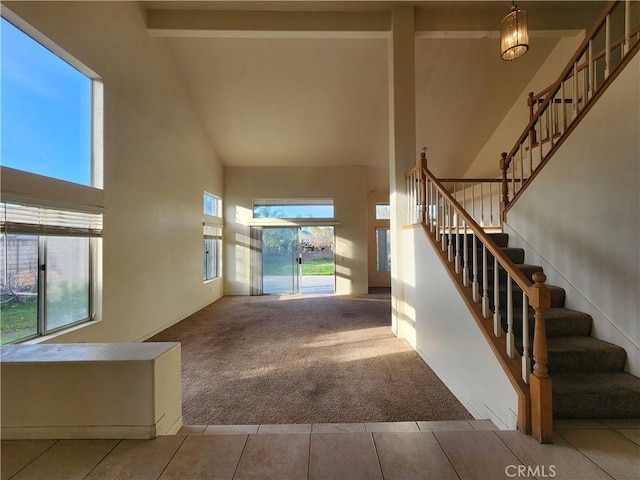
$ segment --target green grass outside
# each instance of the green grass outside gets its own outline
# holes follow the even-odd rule
[[[37,300],[34,298],[23,302],[9,302],[1,305],[0,310],[0,338],[3,345],[35,334],[37,330]]]
[[[334,275],[334,263],[333,258],[318,258],[316,259],[303,259],[302,266],[302,275]],[[285,257],[281,259],[270,257],[263,260],[263,275],[274,276],[292,275],[292,266],[290,257]]]
[[[51,289],[47,311],[47,324],[49,329],[53,329],[70,324],[88,317],[88,293],[87,288],[75,288],[67,283],[63,283]],[[37,334],[38,314],[37,296],[21,301],[13,300],[0,305],[0,343],[4,344],[13,342]]]
[[[333,258],[317,258],[315,259],[303,259],[302,266],[302,275],[334,275],[334,263]]]

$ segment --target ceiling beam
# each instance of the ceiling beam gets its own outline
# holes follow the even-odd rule
[[[295,12],[273,11],[241,11],[149,10],[147,14],[147,27],[150,33],[155,36],[184,37],[236,37],[329,38],[357,37],[368,38],[387,38],[390,30],[390,16],[388,12]]]
[[[147,9],[147,28],[152,35],[166,37],[251,38],[389,38],[391,27],[391,11],[283,11],[157,9]],[[480,2],[476,5],[465,2],[427,2],[415,8],[415,30],[417,38],[452,39],[497,38],[500,21],[508,11],[502,4]],[[529,11],[530,33],[532,37],[553,37],[572,36],[589,27],[601,9],[601,2],[580,2],[580,9],[563,3],[547,2],[535,2]]]

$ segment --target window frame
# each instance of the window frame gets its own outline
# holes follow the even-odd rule
[[[252,218],[255,219],[305,220],[331,220],[335,219],[335,200],[332,198],[313,198],[309,197],[299,198],[261,198],[252,198]],[[331,216],[319,216],[309,215],[305,216],[299,215],[289,216],[285,214],[284,210],[280,209],[281,215],[270,214],[268,215],[257,215],[257,209],[264,208],[281,207],[286,208],[288,207],[301,209],[307,206],[325,206],[331,208]],[[275,213],[279,210],[277,209],[272,213]]]
[[[221,278],[222,238],[222,230],[221,226],[204,223],[203,228],[204,265],[203,280],[205,283],[218,278]],[[213,276],[208,276],[209,269],[207,268],[209,255],[208,257],[207,246],[208,242],[212,242],[213,248],[215,250],[212,255],[213,257],[212,264],[213,262]],[[210,228],[214,232],[207,232]]]
[[[7,343],[20,343],[48,336],[100,318],[98,307],[101,303],[101,292],[97,291],[101,284],[98,275],[101,258],[102,216],[100,209],[95,209],[91,212],[67,209],[63,210],[22,202],[7,202],[4,198],[0,205],[0,233],[5,255],[4,264],[8,272],[9,240],[13,237],[34,237],[37,244],[36,274],[37,296],[36,331],[33,335],[26,336]],[[47,281],[48,267],[48,244],[51,237],[74,238],[88,239],[87,254],[87,306],[88,316],[53,328],[49,328],[47,305],[49,285]],[[78,222],[79,219],[87,220],[87,227],[81,226],[77,223],[72,226],[63,226],[66,223]]]
[[[104,176],[103,137],[104,86],[101,77],[3,5],[1,17],[46,49],[54,56],[70,65],[88,78],[91,83],[91,112],[88,112],[90,133],[90,157],[91,185],[85,185],[0,165],[0,173],[2,180],[1,202],[36,207],[45,212],[59,210],[78,213],[90,213],[97,214],[102,218],[104,206],[103,180]],[[28,229],[22,231],[14,225],[10,229],[3,228],[2,233],[6,235],[30,235],[38,237],[38,265],[42,263],[46,249],[39,245],[48,243],[44,237],[56,235],[89,238],[88,254],[88,307],[89,317],[56,327],[47,329],[44,307],[39,308],[36,334],[16,340],[9,343],[38,343],[46,338],[65,333],[102,319],[102,224],[98,230],[90,233],[79,231],[75,223],[65,226],[64,222],[55,224],[54,229],[50,229],[51,225],[34,225],[33,221]],[[38,267],[38,303],[46,302],[46,292],[41,289],[41,271]]]
[[[223,231],[223,220],[222,216],[223,208],[222,198],[206,191],[203,191],[203,220],[202,224],[203,240],[203,269],[202,276],[204,285],[205,284],[218,279],[221,279],[223,274],[222,269]],[[208,271],[207,267],[208,263],[207,246],[207,242],[215,242],[214,272],[212,277],[208,277]],[[214,208],[212,213],[208,213],[207,204],[208,201],[214,203]]]
[[[77,70],[91,81],[91,112],[89,112],[90,122],[90,166],[91,184],[87,185],[75,183],[67,180],[44,176],[36,172],[30,172],[24,169],[19,171],[61,182],[65,182],[86,187],[100,189],[104,189],[104,167],[103,148],[104,142],[103,138],[104,130],[104,85],[101,77],[95,72],[66,51],[3,5],[0,13],[0,17],[11,24],[46,49],[54,56]]]
[[[380,260],[381,256],[380,247],[379,249],[380,243],[379,231],[386,231],[386,243],[387,257],[390,257],[391,248],[390,247],[390,227],[378,226],[375,228],[376,250],[376,272],[391,272],[391,263],[390,258],[386,261],[386,265],[388,268],[381,269]]]

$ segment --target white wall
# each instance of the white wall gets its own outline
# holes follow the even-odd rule
[[[54,338],[55,342],[124,342],[144,339],[219,298],[222,293],[222,281],[202,283],[202,194],[204,190],[221,196],[223,171],[173,65],[173,61],[163,41],[148,35],[144,12],[137,2],[7,2],[8,8],[102,77],[104,84],[104,157],[103,317],[101,321]]]
[[[515,429],[517,425],[518,400],[516,393],[456,288],[452,282],[436,251],[435,252],[421,227],[403,230],[404,251],[414,252],[414,257],[405,261],[404,293],[407,306],[406,311],[407,322],[415,325],[414,348],[474,417],[480,419],[491,419],[500,429]]]
[[[224,172],[225,178],[225,236],[225,295],[248,295],[250,291],[250,267],[249,224],[252,219],[252,203],[254,198],[333,198],[335,220],[341,223],[335,229],[336,294],[359,294],[368,292],[367,251],[367,167],[226,167]]]
[[[527,126],[530,119],[529,109],[527,105],[527,99],[530,92],[538,93],[556,81],[584,38],[584,32],[574,37],[565,37],[561,39],[543,64],[520,95],[507,114],[466,171],[463,177],[497,178],[501,176],[501,171],[499,167],[502,152],[509,151]]]
[[[507,222],[511,245],[527,247],[526,263],[543,264],[549,283],[567,288],[567,307],[590,313],[594,319],[594,336],[621,346],[627,351],[630,372],[640,376],[640,259],[638,252],[640,241],[640,57],[636,56],[596,104],[509,212]]]

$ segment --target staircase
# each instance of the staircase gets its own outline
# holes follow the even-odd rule
[[[592,337],[592,318],[589,314],[565,308],[565,289],[547,284],[551,294],[551,308],[545,311],[548,357],[547,365],[552,382],[554,418],[640,418],[640,379],[625,372],[626,352],[620,347]],[[525,263],[525,250],[508,246],[508,235],[504,233],[491,233],[491,238],[529,279],[535,272],[542,272],[542,267]],[[518,285],[513,285],[513,325],[518,351],[522,355],[522,297]],[[506,291],[506,274],[500,269],[500,308],[503,330],[507,332]],[[490,298],[493,298],[493,268],[489,272]],[[528,336],[533,337],[534,322],[530,320]],[[493,266],[493,257],[488,264]],[[533,320],[533,309],[529,316]]]

